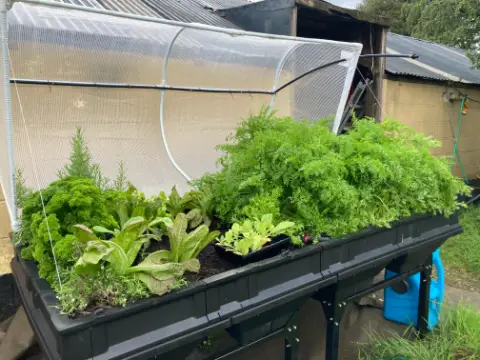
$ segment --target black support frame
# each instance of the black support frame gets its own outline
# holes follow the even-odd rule
[[[321,302],[326,321],[326,338],[325,347],[326,351],[325,360],[339,360],[340,326],[345,311],[349,303],[355,300],[400,282],[416,273],[420,272],[421,276],[417,328],[422,336],[428,332],[428,323],[429,307],[430,289],[432,269],[432,255],[430,254],[423,265],[412,270],[383,281],[374,284],[369,287],[351,295],[344,295],[347,289],[339,282],[322,291],[315,299]]]
[[[325,360],[339,360],[340,325],[348,305],[353,301],[400,282],[416,273],[420,272],[421,276],[417,328],[422,336],[428,332],[428,321],[429,309],[430,287],[432,275],[432,255],[429,255],[427,259],[423,265],[412,270],[374,284],[352,295],[346,295],[346,289],[342,286],[342,282],[336,283],[328,288],[324,289],[314,298],[321,303],[324,312],[326,323]],[[243,346],[238,347],[226,353],[211,359],[212,360],[227,360],[232,356],[281,334],[284,333],[285,353],[285,360],[298,360],[299,356],[300,337],[298,329],[299,313],[298,311],[293,314],[291,318],[284,328],[276,331],[258,340]]]

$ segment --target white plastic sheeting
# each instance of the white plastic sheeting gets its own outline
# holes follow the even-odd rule
[[[10,75],[12,80],[12,100],[15,166],[22,169],[28,185],[34,188],[45,186],[56,178],[57,172],[67,161],[76,127],[81,127],[94,160],[111,180],[115,178],[120,160],[124,162],[128,179],[148,196],[176,185],[181,192],[188,189],[186,178],[196,179],[206,172],[215,171],[218,153],[214,147],[226,139],[240,121],[270,104],[279,114],[314,120],[330,117],[334,128],[338,123],[343,111],[361,48],[359,44],[266,35],[124,14],[120,16],[100,10],[38,4],[15,3],[8,14]],[[4,151],[0,151],[0,177],[7,200],[11,199],[10,169]],[[269,93],[291,80],[314,68],[341,59],[347,60],[307,75],[273,96]],[[4,127],[0,128],[0,136],[5,139]],[[168,87],[183,87],[182,92]],[[253,90],[264,93],[244,93]],[[35,172],[40,183],[36,183]]]

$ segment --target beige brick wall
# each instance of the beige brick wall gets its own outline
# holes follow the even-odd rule
[[[443,101],[443,94],[447,91],[456,91],[451,87],[440,85],[426,84],[411,82],[384,80],[383,91],[383,108],[388,117],[402,122],[427,135],[432,136],[441,141],[442,146],[434,150],[434,154],[439,156],[452,155],[453,149],[453,140],[452,131],[456,131],[460,105],[460,101],[447,102]],[[458,146],[460,151],[460,156],[467,175],[470,179],[475,178],[480,174],[480,103],[470,102],[470,107],[467,114],[462,120]],[[457,89],[475,99],[480,99],[480,86],[479,89]],[[453,169],[454,173],[459,176],[461,171],[456,163]]]

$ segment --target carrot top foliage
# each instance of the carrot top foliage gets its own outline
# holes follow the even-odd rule
[[[468,192],[468,188],[450,173],[448,158],[437,158],[431,155],[431,149],[439,145],[437,141],[416,132],[402,124],[389,120],[379,124],[370,119],[356,120],[353,130],[346,135],[338,136],[332,134],[324,122],[296,121],[289,117],[276,117],[269,109],[264,109],[259,115],[253,116],[242,122],[227,144],[218,147],[224,153],[219,160],[222,170],[214,174],[207,174],[198,181],[199,188],[211,191],[216,215],[223,221],[229,224],[251,218],[258,218],[267,213],[273,215],[275,221],[291,220],[300,225],[309,233],[339,236],[373,225],[387,226],[396,219],[422,213],[440,213],[449,215],[460,207],[456,195]]]

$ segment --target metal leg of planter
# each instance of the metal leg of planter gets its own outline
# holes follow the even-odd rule
[[[430,304],[430,289],[432,273],[432,255],[429,256],[422,271],[420,273],[420,284],[419,295],[417,327],[421,334],[425,334],[428,330],[429,302]]]
[[[326,344],[326,360],[338,360],[339,356],[340,324],[346,309],[346,302],[342,299],[339,298],[336,286],[331,291],[327,291],[320,301],[321,301],[325,316],[327,325]]]
[[[292,316],[285,328],[285,360],[298,360],[299,344],[300,340],[298,326],[299,314],[297,310]]]

